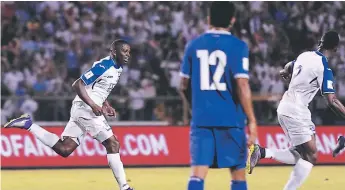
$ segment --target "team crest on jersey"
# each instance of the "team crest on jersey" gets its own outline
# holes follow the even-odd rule
[[[243,69],[247,71],[249,70],[249,59],[245,57],[242,59],[243,65]]]
[[[330,89],[334,89],[333,85],[333,81],[329,80],[327,80],[327,88]]]
[[[91,71],[89,71],[86,73],[85,74],[86,79],[90,79],[93,75],[94,76],[93,72]]]

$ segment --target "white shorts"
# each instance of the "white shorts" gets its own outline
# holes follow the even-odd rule
[[[82,102],[74,102],[72,106],[70,115],[71,115],[70,119],[61,135],[62,138],[67,137],[71,137],[79,146],[80,140],[86,133],[89,133],[92,137],[96,139],[101,143],[111,137],[113,133],[111,128],[107,122],[104,116],[96,116],[93,112],[89,106]]]
[[[307,142],[311,140],[313,135],[315,134],[315,127],[314,123],[310,120],[306,119],[297,119],[290,117],[284,115],[278,114],[278,120],[284,132],[292,144],[293,146],[297,146]]]

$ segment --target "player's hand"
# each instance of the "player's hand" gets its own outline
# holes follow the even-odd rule
[[[251,145],[255,144],[257,137],[257,123],[255,122],[250,122],[248,123],[249,133],[249,138],[248,136],[247,143],[248,147],[252,146]]]
[[[282,78],[286,81],[289,81],[291,78],[291,74],[284,69],[279,72],[279,73]]]
[[[103,112],[102,111],[102,107],[101,107],[96,104],[93,105],[89,107],[93,108],[92,109],[93,113],[97,116],[101,116]]]
[[[105,115],[110,116],[112,116],[116,117],[116,110],[110,106],[103,105],[102,109],[102,113]]]

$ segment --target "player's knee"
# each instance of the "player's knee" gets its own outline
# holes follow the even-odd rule
[[[69,143],[66,141],[62,142],[60,142],[53,146],[52,149],[58,154],[62,157],[66,158],[75,150],[78,145],[76,144]]]
[[[210,167],[206,166],[192,166],[192,172],[191,176],[196,177],[201,179],[205,179],[208,172],[208,168]]]
[[[65,146],[63,150],[63,152],[61,156],[65,158],[69,157],[73,152],[74,151],[76,147],[72,146]]]
[[[243,169],[237,169],[231,168],[230,170],[232,178],[232,180],[239,181],[246,181],[246,175],[244,167]]]
[[[110,142],[112,143],[110,143],[108,152],[111,153],[118,153],[120,148],[120,144],[118,140],[117,139],[112,141]]]
[[[107,151],[107,153],[118,153],[120,148],[120,144],[118,140],[114,137],[112,138],[110,138],[105,141],[102,143],[105,147]]]
[[[318,158],[317,153],[318,152],[312,152],[314,153],[307,154],[307,159],[309,160],[306,160],[313,164],[316,164],[317,160],[317,156]]]
[[[64,151],[60,153],[60,157],[61,156],[65,158],[69,157],[69,155],[73,152],[66,151]]]
[[[301,158],[313,164],[315,164],[317,160],[317,152],[306,152],[308,153],[303,153],[301,154]]]

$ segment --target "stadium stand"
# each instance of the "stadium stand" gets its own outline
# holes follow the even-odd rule
[[[1,104],[1,122],[25,112],[32,113],[37,121],[68,121],[71,101],[74,96],[71,86],[72,82],[95,61],[108,54],[109,42],[117,38],[128,40],[133,45],[131,64],[125,67],[119,83],[113,92],[112,103],[120,113],[118,120],[166,120],[174,124],[183,124],[181,111],[183,106],[176,90],[179,84],[179,67],[184,48],[187,42],[207,30],[207,22],[206,2],[57,2],[1,2]],[[246,41],[250,49],[251,86],[255,96],[255,110],[260,123],[276,124],[276,103],[286,87],[277,74],[280,68],[303,51],[315,49],[319,38],[326,30],[333,29],[341,34],[341,43],[337,56],[329,61],[338,82],[336,86],[338,95],[345,98],[345,2],[236,2],[237,9],[241,14],[231,33]],[[332,114],[320,97],[311,104],[312,111],[316,113],[314,120],[316,124],[345,124]]]

